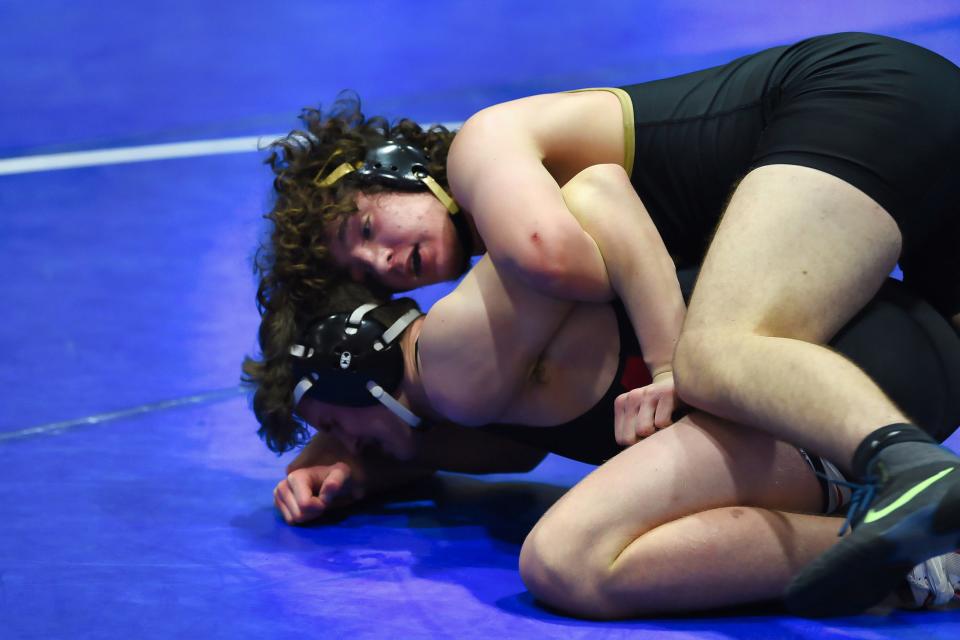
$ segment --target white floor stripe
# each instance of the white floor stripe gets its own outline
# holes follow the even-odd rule
[[[0,160],[0,175],[8,175],[95,166],[132,163],[167,159],[254,152],[285,134],[267,134],[257,136],[241,137],[163,144],[20,157]],[[449,129],[457,128],[462,124],[458,122],[441,123]]]
[[[254,152],[283,134],[234,138],[130,147],[44,155],[29,156],[0,160],[0,175],[27,173],[103,165],[120,164],[166,159]]]
[[[247,389],[242,386],[236,386],[185,397],[141,405],[127,409],[69,420],[51,423],[4,433],[0,431],[0,441],[13,440],[35,435],[58,432],[78,426],[97,424],[183,406],[202,404],[223,401],[247,393]]]

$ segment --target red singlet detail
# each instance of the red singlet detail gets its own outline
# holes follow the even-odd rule
[[[619,382],[625,389],[629,390],[639,388],[648,385],[652,382],[652,378],[641,356],[628,356],[624,364],[623,372]]]

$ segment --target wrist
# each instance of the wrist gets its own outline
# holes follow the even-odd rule
[[[665,379],[673,377],[673,373],[672,368],[666,367],[662,367],[652,372],[652,382],[659,382]]]

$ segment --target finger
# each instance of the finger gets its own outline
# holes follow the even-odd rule
[[[636,438],[632,428],[632,423],[624,416],[619,416],[615,425],[615,436],[618,444],[622,447],[629,447],[636,443]]]
[[[320,497],[313,494],[313,484],[310,483],[308,478],[300,477],[295,481],[290,483],[294,490],[295,500],[299,514],[296,521],[301,523],[315,518],[322,514],[328,506],[328,502]]]
[[[636,438],[633,427],[633,423],[630,408],[631,405],[629,396],[625,394],[618,397],[615,403],[615,436],[619,446],[628,447],[636,443]]]
[[[298,522],[302,516],[301,511],[294,494],[289,485],[289,481],[285,480],[278,484],[277,491],[277,495],[289,513],[293,522]]]
[[[334,497],[340,494],[344,487],[349,476],[349,471],[343,467],[339,466],[335,466],[330,471],[324,481],[320,491],[320,496]]]
[[[635,427],[634,431],[639,438],[643,438],[648,437],[655,432],[654,423],[654,418],[656,406],[655,402],[655,398],[646,397],[638,409],[635,420]]]
[[[672,418],[675,406],[674,395],[670,394],[661,398],[657,405],[654,420],[654,425],[656,429],[662,429],[671,425],[673,421]]]
[[[625,446],[625,440],[623,437],[623,430],[622,426],[623,418],[623,412],[622,408],[624,396],[622,394],[615,399],[614,404],[614,433],[616,442],[621,446]]]
[[[286,523],[291,524],[294,522],[292,516],[284,503],[280,498],[276,488],[274,491],[274,502],[275,506],[282,516]]]
[[[308,478],[297,474],[292,473],[287,476],[287,484],[294,497],[295,501],[299,504],[306,504],[312,496],[312,490]]]

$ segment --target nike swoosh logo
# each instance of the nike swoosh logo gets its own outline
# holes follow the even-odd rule
[[[955,470],[956,467],[950,467],[921,482],[906,492],[894,502],[886,507],[878,511],[870,509],[862,522],[868,524],[885,517],[905,505],[936,482]]]

